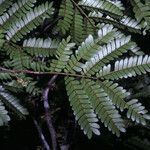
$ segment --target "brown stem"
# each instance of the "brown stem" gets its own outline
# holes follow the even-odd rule
[[[59,72],[40,72],[28,70],[16,70],[8,69],[1,67],[0,68],[0,72],[3,73],[7,73],[18,74],[22,73],[25,74],[40,75],[58,75],[65,76],[76,77],[89,79],[96,80],[100,80],[100,78],[96,77],[92,77],[84,75],[76,74],[67,73]]]
[[[90,19],[82,9],[83,8],[79,8],[81,7],[73,0],[71,0],[76,7],[81,13],[82,14],[86,17],[90,24],[95,28],[96,28],[96,27]]]
[[[43,94],[44,106],[45,110],[45,114],[46,122],[48,127],[48,131],[49,130],[52,142],[52,150],[57,150],[57,146],[56,133],[53,125],[51,116],[50,112],[50,108],[49,104],[48,97],[49,92],[52,85],[55,81],[58,75],[54,75],[50,80],[48,83],[47,87],[44,89]]]
[[[51,150],[45,138],[45,136],[44,136],[40,127],[38,124],[38,123],[34,118],[33,120],[34,124],[37,129],[38,133],[42,143],[44,149],[49,150]]]

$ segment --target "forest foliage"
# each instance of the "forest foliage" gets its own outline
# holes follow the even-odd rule
[[[126,82],[129,78],[142,76],[150,71],[150,56],[144,53],[138,45],[132,35],[139,35],[144,36],[150,33],[150,4],[149,0],[130,0],[126,2],[131,8],[126,7],[125,3],[119,0],[63,0],[60,2],[51,1],[25,0],[0,0],[0,125],[6,125],[10,120],[8,109],[20,118],[24,118],[28,115],[32,115],[27,105],[28,101],[35,103],[34,99],[43,100],[45,110],[51,111],[49,105],[50,101],[44,97],[44,90],[47,84],[47,90],[50,90],[56,79],[53,79],[60,77],[58,81],[64,82],[69,102],[76,120],[85,134],[90,138],[93,134],[100,135],[100,121],[114,134],[120,137],[120,132],[126,132],[125,120],[128,118],[137,123],[145,126],[150,117],[147,110],[137,98],[132,98],[132,94],[123,85],[120,85],[121,81]],[[25,97],[21,97],[22,93]]]

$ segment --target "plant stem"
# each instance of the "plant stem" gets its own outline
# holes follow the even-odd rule
[[[45,138],[39,125],[38,126],[38,122],[34,119],[33,120],[34,124],[37,129],[38,133],[42,143],[44,149],[49,150],[51,150]]]
[[[50,89],[52,85],[55,81],[58,75],[54,75],[50,80],[48,83],[46,88],[44,89],[43,94],[44,106],[45,110],[45,114],[46,122],[48,127],[48,131],[49,130],[52,142],[52,150],[57,150],[57,146],[56,133],[53,125],[51,116],[50,112],[50,108],[49,101],[48,102],[49,97],[48,97]]]
[[[83,14],[94,28],[96,28],[96,27],[90,19],[82,9],[83,8],[79,8],[81,7],[73,0],[71,0],[73,3],[81,13],[82,14]]]
[[[84,75],[76,74],[67,73],[59,72],[40,72],[28,70],[16,70],[8,69],[1,67],[0,68],[0,72],[3,73],[7,73],[18,74],[22,73],[25,74],[40,75],[58,75],[65,76],[74,77],[83,78],[95,80],[102,80],[100,78],[96,77],[92,77]]]

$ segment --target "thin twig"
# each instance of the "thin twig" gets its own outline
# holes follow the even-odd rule
[[[81,13],[82,14],[83,14],[94,28],[96,28],[96,27],[90,19],[82,9],[83,8],[79,8],[81,7],[73,0],[71,0],[73,3]]]
[[[13,70],[15,69],[11,70],[13,69],[8,69],[1,67],[0,68],[0,73],[5,73],[20,74],[22,73],[25,74],[40,75],[56,75],[65,76],[74,77],[83,78],[95,80],[100,80],[100,78],[96,77],[92,77],[84,75],[74,74],[69,73],[57,72],[40,72],[28,70]]]
[[[61,18],[62,17],[58,17],[54,20],[52,21],[54,22],[52,22],[45,27],[42,33],[45,32],[51,27],[57,23],[55,22],[58,22]],[[41,33],[40,32],[40,34],[41,34]]]
[[[45,138],[39,125],[38,126],[38,122],[34,119],[33,120],[34,124],[37,129],[38,133],[42,143],[44,149],[49,150],[51,150]]]
[[[56,133],[53,125],[51,116],[50,111],[49,100],[48,102],[49,97],[48,97],[50,89],[52,85],[55,81],[58,75],[54,75],[50,80],[48,83],[47,87],[44,89],[43,94],[44,105],[45,111],[45,115],[46,121],[50,134],[52,142],[52,150],[57,150],[57,144]]]

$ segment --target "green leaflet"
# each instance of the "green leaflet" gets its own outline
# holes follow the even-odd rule
[[[96,10],[96,9],[102,12],[103,13],[109,14],[109,15],[117,17],[122,17],[124,8],[122,6],[121,2],[117,1],[119,2],[114,2],[107,0],[82,0],[79,2],[79,6],[80,5],[88,9],[88,8],[92,10]]]
[[[128,102],[127,102],[126,106],[128,109],[127,113],[127,117],[132,119],[132,121],[136,121],[138,123],[142,123],[140,124],[146,125],[146,119],[148,119],[149,121],[150,117],[149,115],[147,115],[148,112],[145,108],[141,103],[139,103],[137,99],[134,99],[132,100]]]
[[[146,56],[137,56],[123,59],[119,61],[117,61],[115,62],[115,66],[114,70],[110,71],[110,66],[104,67],[98,74],[97,72],[97,77],[102,77],[106,79],[110,79],[112,80],[124,78],[133,77],[133,76],[145,74],[145,73],[150,71],[150,58],[147,54]]]
[[[92,56],[100,50],[101,46],[116,38],[121,36],[122,34],[114,28],[113,27],[112,25],[102,25],[99,30],[98,32],[98,36],[95,40],[94,37],[91,35],[90,35],[86,38],[84,42],[82,42],[81,46],[78,47],[78,50],[75,51],[76,55],[75,56],[71,56],[71,58],[68,62],[68,66],[67,64],[66,69],[67,70],[70,72],[75,72],[73,71],[81,72],[83,68],[85,65],[81,62],[79,61],[82,59],[89,60],[91,57]]]
[[[38,38],[39,39],[34,38],[30,38],[30,39],[24,41],[23,46],[25,51],[32,56],[41,57],[47,57],[54,56],[57,48],[58,48],[59,44],[59,40],[55,40],[55,39],[53,40],[49,38],[48,39],[44,39]]]
[[[126,92],[126,90],[121,87],[118,86],[118,84],[115,84],[111,81],[105,80],[104,82],[100,82],[101,87],[103,88],[106,93],[108,93],[109,96],[112,101],[116,106],[120,108],[121,112],[122,111],[127,108],[128,109],[127,113],[127,117],[133,119],[131,120],[138,122],[136,123],[140,123],[144,125],[146,124],[146,119],[149,119],[150,118],[148,114],[147,116],[147,112],[148,112],[145,108],[141,103],[138,103],[138,100],[131,100],[127,102],[126,103],[125,98],[131,93]]]
[[[125,92],[127,91],[122,87],[118,86],[118,84],[116,83],[112,83],[114,82],[106,80],[103,82],[99,82],[100,85],[103,90],[104,88],[104,90],[108,95],[109,97],[116,106],[122,111],[125,109],[126,102],[125,101],[126,97],[130,95],[130,94],[129,92]]]
[[[0,29],[0,50],[3,45],[5,41],[4,40],[4,35],[3,30]]]
[[[70,77],[67,77],[65,81],[66,81],[66,87],[70,102],[70,104],[73,108],[74,114],[85,134],[87,134],[89,138],[91,137],[92,131],[90,131],[91,127],[86,128],[84,124],[89,124],[86,119],[84,115],[87,113],[95,113],[97,114],[102,123],[104,123],[105,127],[108,127],[108,129],[118,136],[120,136],[120,131],[125,133],[125,125],[123,120],[120,115],[115,106],[116,106],[122,111],[126,110],[127,108],[127,117],[132,119],[132,120],[142,124],[145,125],[146,123],[146,119],[150,119],[150,116],[146,114],[148,111],[143,107],[141,103],[138,103],[138,100],[131,100],[127,102],[126,103],[125,98],[130,94],[127,92],[121,87],[118,86],[118,84],[115,84],[111,81],[107,81],[107,80],[103,82],[99,81],[93,81],[89,79],[84,79],[78,80],[74,78]],[[90,116],[96,117],[94,114]],[[88,114],[85,116],[89,116],[89,115]],[[88,133],[89,133],[91,134],[89,136]],[[81,119],[84,118],[84,120]]]
[[[88,59],[94,54],[99,51],[99,50],[103,44],[108,43],[108,41],[110,41],[120,36],[120,32],[115,29],[112,25],[105,25],[101,27],[98,32],[98,36],[95,40],[94,37],[91,35],[90,35],[86,38],[85,42],[83,42],[76,52],[76,56],[79,61],[82,58],[86,60],[90,60]]]
[[[10,60],[6,62],[4,62],[5,66],[12,67],[15,69],[19,70],[32,69],[35,71],[43,71],[47,70],[47,66],[46,66],[45,62],[38,60],[38,61],[33,59],[33,58],[22,51],[24,50],[17,47],[15,46],[17,45],[12,46],[8,45],[5,45],[5,49],[7,50],[7,54],[10,56]]]
[[[53,13],[52,3],[50,3],[46,2],[46,3],[34,8],[33,10],[28,11],[28,13],[26,15],[19,19],[15,22],[12,25],[6,32],[7,36],[6,34],[6,38],[8,41],[12,41],[15,42],[20,41],[23,37],[24,36],[31,31],[41,24],[44,21],[42,20],[52,15]]]
[[[71,1],[69,0],[63,0],[61,5],[60,8],[59,13],[59,17],[63,17],[59,20],[58,25],[58,27],[61,31],[63,34],[67,34],[65,33],[70,29],[73,19],[73,10],[74,12],[73,7],[73,5]]]
[[[129,50],[131,50],[135,48],[136,47],[137,47],[135,43],[130,41],[130,37],[126,37],[122,36],[124,37],[120,38],[114,40],[106,45],[102,46],[104,47],[99,48],[99,51],[88,61],[87,61],[83,67],[83,70],[84,74],[93,75],[102,67],[106,64],[118,57],[121,56]]]
[[[72,38],[75,43],[80,44],[84,39],[84,33],[83,24],[84,26],[83,21],[83,17],[81,16],[79,11],[77,10],[76,9],[74,15],[73,19],[73,23],[71,27],[71,34]]]
[[[135,17],[140,24],[141,22],[142,27],[146,27],[147,30],[150,29],[150,10],[149,12],[150,8],[149,10],[149,5],[144,4],[139,0],[130,0],[131,4],[132,4],[134,13],[135,13]]]
[[[96,117],[95,112],[94,114],[94,109],[92,107],[92,103],[91,105],[90,99],[86,93],[86,92],[83,88],[81,83],[73,78],[69,78],[71,77],[67,78],[66,77],[65,83],[66,81],[66,87],[69,98],[70,103],[74,112],[75,117],[76,115],[76,120],[78,120],[78,122],[83,130],[86,135],[87,133],[88,138],[90,138],[92,137],[92,133],[99,135],[100,133],[98,129],[99,129],[99,125],[97,124],[98,120]]]
[[[31,60],[31,58],[26,56],[23,56],[16,58],[11,61],[9,61],[5,62],[5,66],[13,67],[14,69],[22,71],[20,70],[32,69],[30,70],[41,72],[39,71],[44,71],[48,70],[48,69],[45,63],[41,61],[35,61]]]
[[[65,67],[64,71],[67,73],[70,72],[68,73],[72,72],[71,73],[81,72],[82,70],[82,65],[85,65],[83,63],[78,61],[76,57],[73,55],[72,55],[67,63],[66,67]]]
[[[23,1],[18,0],[18,2],[14,3],[8,10],[8,11],[3,14],[0,18],[0,24],[4,27],[2,28],[9,29],[11,27],[12,23],[17,21],[20,18],[26,15],[27,12],[33,7],[35,2],[37,1],[35,0],[21,0]]]
[[[150,1],[148,0],[146,0],[145,4],[149,7],[150,5]]]
[[[0,71],[0,80],[5,80],[5,81],[13,79],[12,78],[10,73],[1,73]]]
[[[28,77],[24,74],[18,74],[16,78],[18,79],[16,80],[11,80],[7,81],[7,85],[5,82],[5,89],[6,89],[11,92],[17,93],[22,92],[25,90],[27,93],[32,95],[33,96],[39,96],[41,94],[41,90],[38,86],[38,84],[37,86],[38,82],[33,80],[31,77]]]
[[[33,95],[34,96],[39,96],[40,93],[41,95],[41,89],[37,87],[37,83],[38,82],[34,81],[29,80],[28,82],[27,80],[27,83],[25,87],[26,88],[26,92]]]
[[[94,20],[89,18],[89,20],[88,20],[84,18],[83,17],[84,21],[83,29],[84,33],[83,31],[84,37],[85,40],[88,36],[89,35],[93,35],[94,32],[95,34],[95,28],[92,26],[96,23],[93,21]],[[89,21],[90,19],[90,23]],[[92,23],[92,24],[91,25],[91,23]]]
[[[28,113],[27,109],[23,107],[20,103],[18,99],[13,96],[1,86],[0,87],[0,97],[3,103],[5,103],[9,108],[10,106],[10,110],[11,108],[16,114],[17,115],[22,118],[24,118],[26,114],[27,116],[28,114]]]
[[[71,39],[70,38],[69,36],[67,39],[68,40],[65,40],[63,39],[59,46],[58,47],[58,48],[55,55],[57,59],[58,60],[54,59],[52,60],[50,68],[51,71],[61,72],[64,68],[65,70],[66,65],[70,58],[70,55],[74,52],[70,49],[72,48],[76,45],[73,43],[69,43]]]
[[[120,131],[125,132],[125,126],[123,122],[123,120],[120,115],[118,111],[116,110],[114,105],[111,101],[107,94],[107,91],[105,92],[102,87],[100,83],[99,82],[95,82],[87,79],[82,79],[82,81],[83,87],[90,98],[92,105],[100,120],[104,123],[105,127],[108,127],[108,129],[118,136],[120,135]]]
[[[5,107],[0,99],[0,126],[2,126],[8,123],[9,120],[10,122],[10,117],[8,116],[8,112],[5,108]]]
[[[12,0],[1,0],[0,3],[0,16],[8,9],[6,8],[10,8],[8,7],[12,4]]]
[[[129,32],[137,33],[141,33],[141,26],[139,25],[139,21],[138,23],[135,19],[133,19],[127,16],[125,16],[121,19],[118,21],[114,19],[113,18],[108,16],[104,17],[102,13],[98,12],[94,12],[96,11],[92,12],[89,14],[89,17],[99,21],[101,23],[111,24],[115,26],[113,27],[118,27],[116,28],[126,30],[127,28]]]

